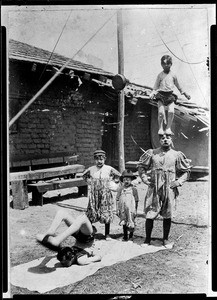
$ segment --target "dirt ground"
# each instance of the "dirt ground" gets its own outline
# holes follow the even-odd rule
[[[176,294],[207,293],[210,240],[209,211],[209,176],[195,180],[186,182],[181,188],[176,210],[173,217],[170,235],[170,239],[175,242],[174,246],[171,250],[161,251],[151,254],[146,254],[136,257],[125,262],[118,263],[111,266],[100,269],[94,274],[76,283],[47,292],[46,294],[103,294],[107,295],[160,294]],[[66,194],[70,191],[61,191],[62,195],[61,199],[56,198],[49,194],[43,206],[31,206],[23,210],[16,210],[10,207],[9,214],[9,230],[10,252],[11,267],[51,254],[53,254],[53,252],[37,243],[35,237],[37,233],[43,232],[48,228],[57,209],[63,207],[70,210],[74,217],[81,213],[81,207],[85,208],[87,204],[87,198],[83,197],[78,198],[76,193]],[[138,189],[140,198],[134,242],[140,244],[144,241],[145,236],[144,227],[145,220],[142,213],[145,193],[147,188],[143,183],[138,183]],[[111,226],[111,236],[119,239],[122,235],[122,228],[118,224],[117,216]],[[154,222],[154,226],[152,237],[162,239],[162,219],[160,218]],[[18,294],[40,294],[37,292],[33,292],[26,289],[11,285],[11,296]],[[96,223],[99,239],[104,233],[104,225]],[[63,244],[70,245],[75,242],[73,237],[70,237]],[[59,228],[60,232],[64,225]]]

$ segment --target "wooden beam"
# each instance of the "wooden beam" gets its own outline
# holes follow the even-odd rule
[[[125,168],[125,164],[124,143],[124,123],[125,103],[125,99],[124,92],[122,89],[119,93],[118,120],[119,124],[118,128],[118,147],[119,167],[119,171],[122,172]],[[123,42],[123,38],[122,17],[122,10],[118,10],[117,13],[117,31],[118,51],[118,73],[124,75],[124,59]]]

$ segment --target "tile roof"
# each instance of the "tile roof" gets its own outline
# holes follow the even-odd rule
[[[47,64],[51,55],[51,52],[19,41],[16,41],[10,38],[9,43],[9,59],[13,59],[18,60],[34,62],[38,63]],[[110,72],[104,71],[103,69],[95,67],[92,65],[87,64],[74,60],[72,60],[68,63],[67,68],[80,71],[107,76],[111,78],[115,75],[114,74]],[[70,58],[60,55],[56,53],[53,53],[49,63],[49,65],[54,65],[60,67],[62,67]]]

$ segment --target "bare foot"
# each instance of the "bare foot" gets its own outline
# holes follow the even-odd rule
[[[164,130],[163,129],[159,129],[158,134],[159,135],[164,135]]]
[[[126,223],[123,219],[122,221],[120,221],[119,225],[121,226],[126,225]]]
[[[42,234],[38,234],[36,237],[36,238],[39,242],[43,243],[45,238],[46,238],[46,242],[44,243],[48,243],[53,246],[57,247],[61,244],[60,243],[57,238],[58,237],[50,236],[52,235]]]
[[[46,235],[47,234],[37,234],[36,237],[37,241],[42,242],[42,241]]]
[[[50,235],[48,236],[53,236],[54,238],[55,234],[53,233],[47,232],[43,234],[37,234],[36,237],[37,241],[42,242],[45,236]]]
[[[134,227],[135,227],[133,222],[128,222],[130,223],[126,226],[130,229],[134,229]]]
[[[111,235],[106,235],[105,237],[106,241],[111,241],[113,239],[109,236]]]
[[[165,134],[169,135],[173,135],[173,133],[169,127],[167,130],[166,128]]]

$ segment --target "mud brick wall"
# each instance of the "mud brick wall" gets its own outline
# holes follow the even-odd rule
[[[22,160],[27,160],[36,158],[57,157],[66,153],[78,155],[78,163],[83,164],[88,167],[94,163],[93,158],[93,154],[94,150],[102,147],[104,114],[109,113],[117,116],[118,102],[105,96],[102,88],[87,82],[82,85],[76,92],[73,88],[69,76],[62,75],[57,78],[29,107],[21,116],[15,124],[10,128],[9,137],[9,154],[11,159]],[[137,160],[142,153],[138,146],[135,145],[131,138],[131,134],[136,141],[142,148],[146,149],[150,147],[150,136],[149,132],[150,116],[150,107],[141,100],[136,105],[126,104],[125,133],[125,161],[133,160]],[[10,119],[33,97],[48,79],[48,71],[44,76],[42,81],[38,80],[39,74],[32,73],[29,65],[17,62],[10,64],[9,81],[9,111]],[[114,160],[118,161],[118,154],[116,150]],[[114,143],[117,143],[118,130],[114,139]],[[145,111],[145,116],[141,117],[141,110]]]
[[[143,148],[145,150],[151,148],[150,133],[150,124],[151,106],[147,104],[142,100],[139,100],[136,105],[134,109],[129,110],[125,117],[125,124],[124,128],[125,134],[125,144],[124,142],[125,150],[125,162],[130,161],[135,161],[139,160],[139,157],[144,153],[139,147]],[[133,138],[135,141],[134,143]]]
[[[125,158],[125,162],[130,161],[138,161],[143,152],[140,147],[145,150],[151,148],[150,126],[151,110],[151,106],[146,103],[141,99],[139,99],[136,105],[132,105],[125,101],[125,108],[124,131],[124,142]],[[116,166],[118,166],[118,153],[115,153]],[[116,149],[118,149],[118,145],[116,145]]]

